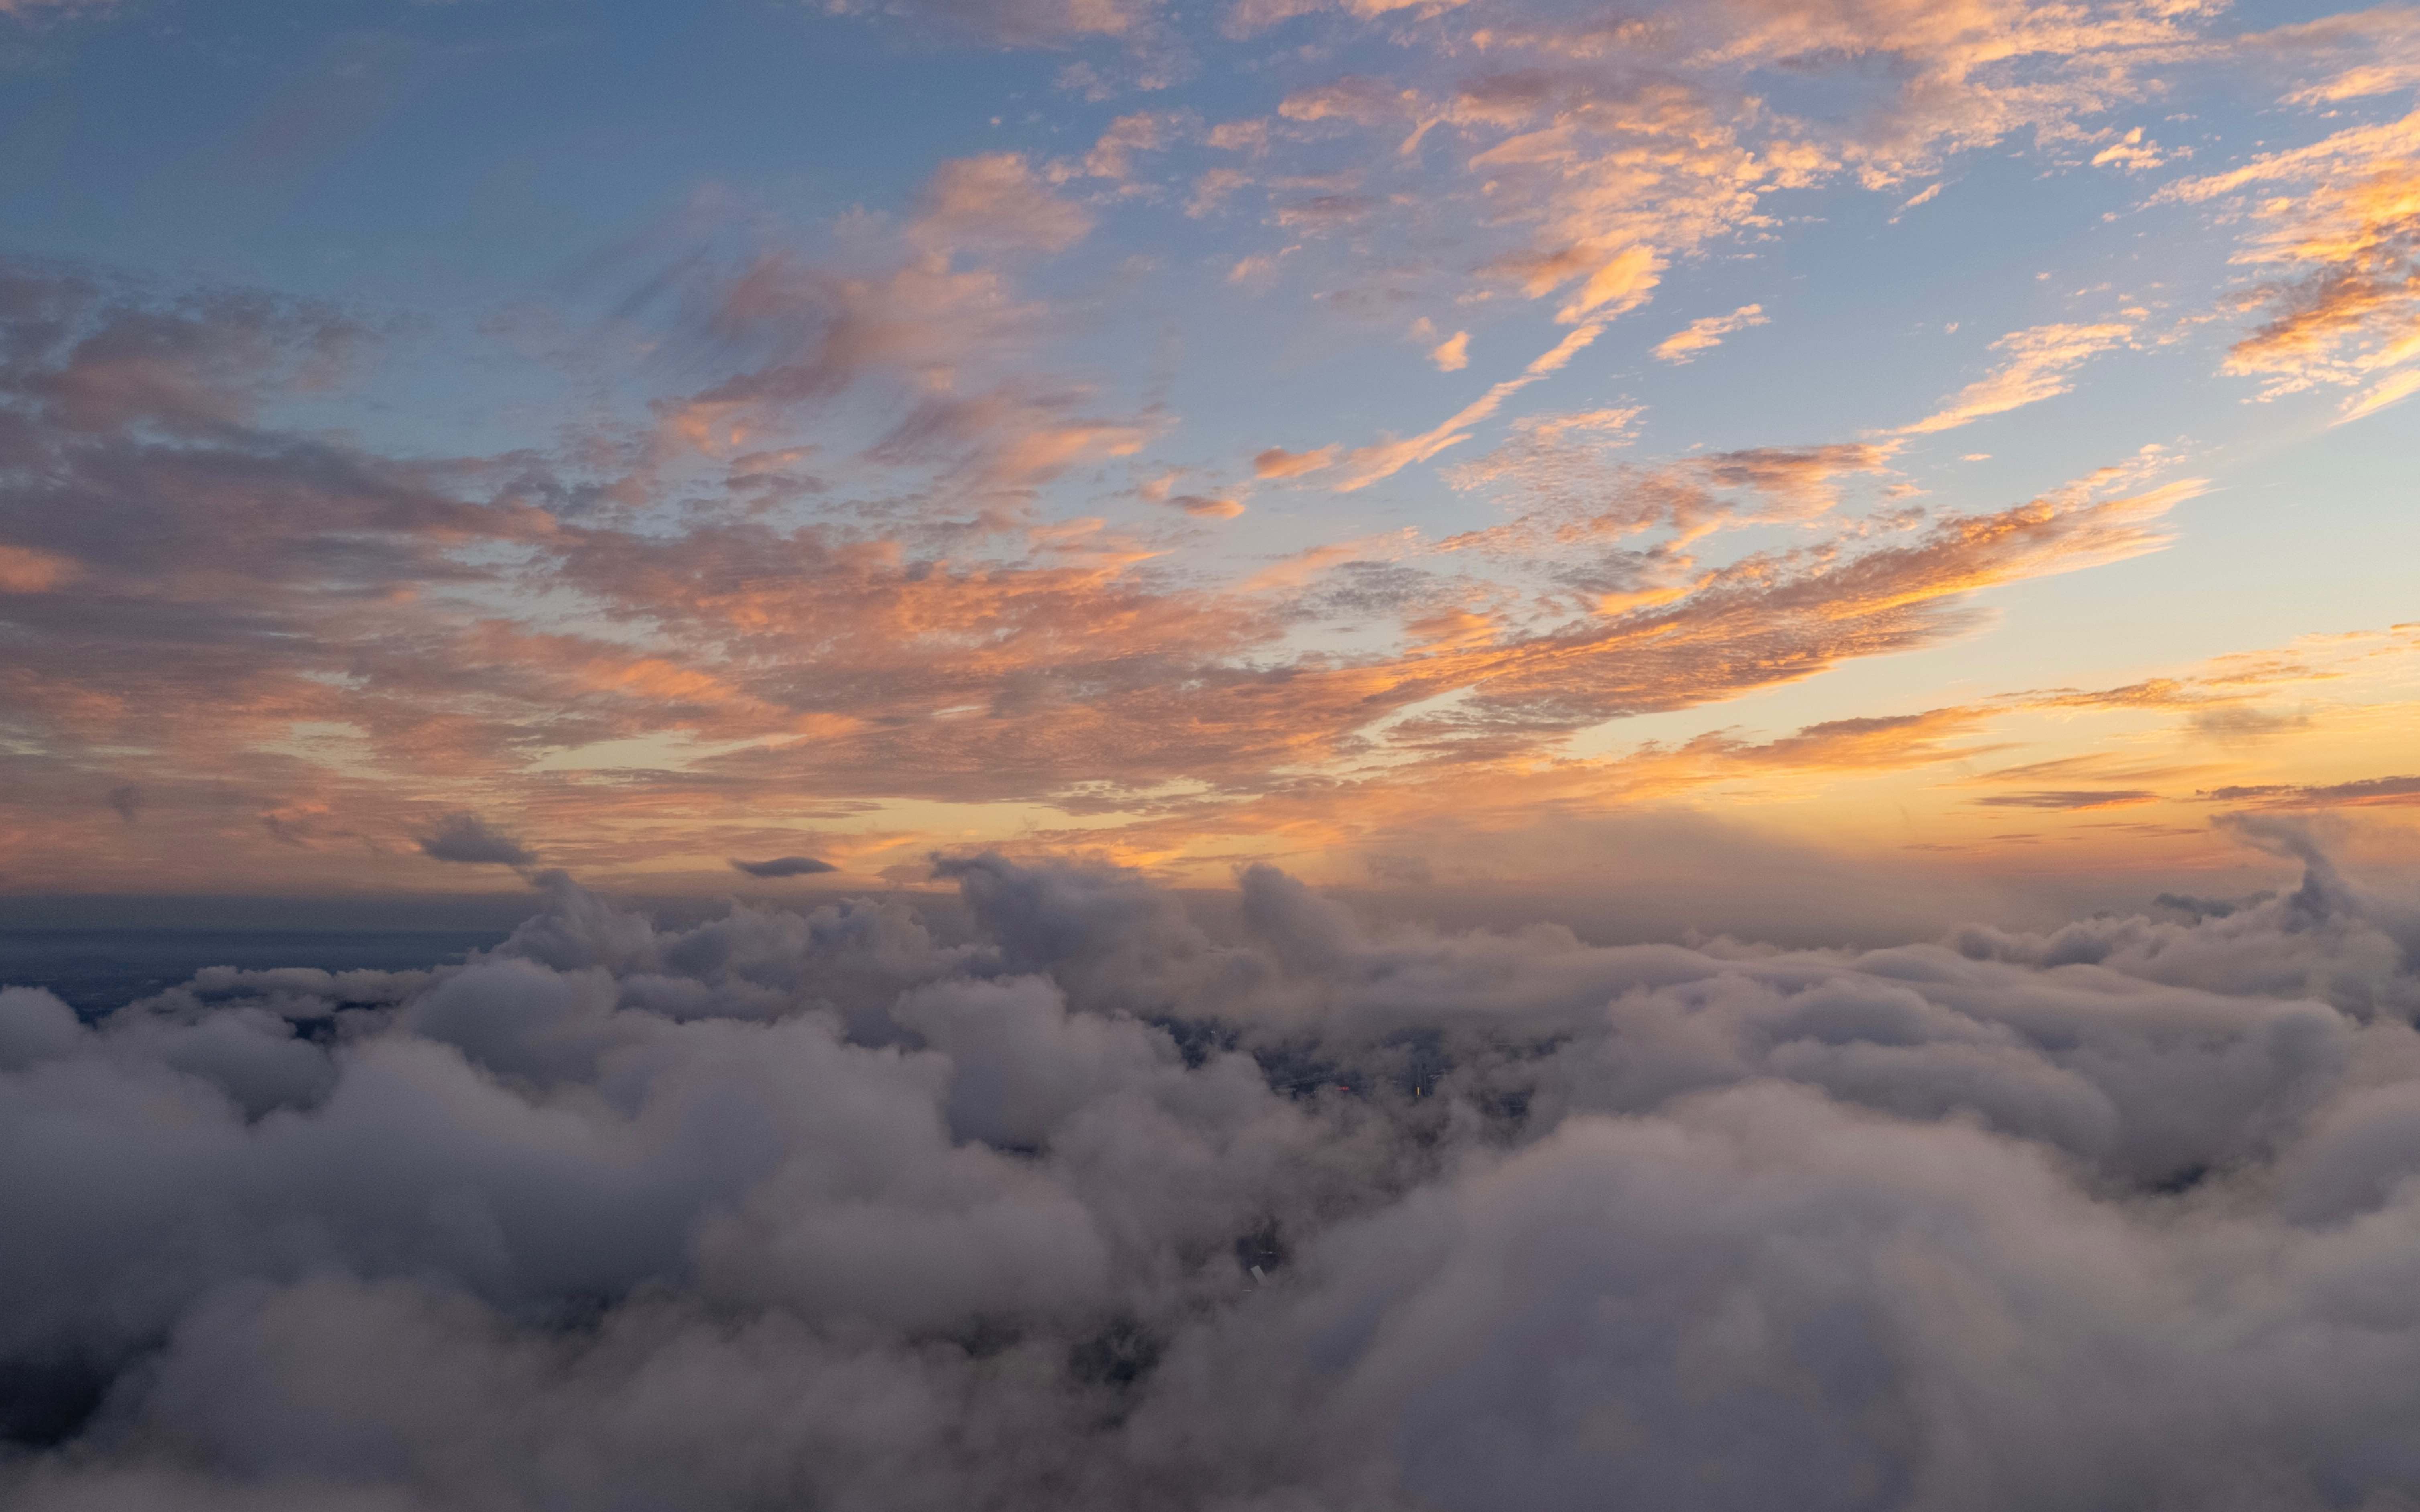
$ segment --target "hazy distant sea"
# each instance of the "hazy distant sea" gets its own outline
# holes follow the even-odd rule
[[[224,965],[248,969],[300,966],[332,970],[406,970],[460,961],[472,949],[494,946],[506,936],[503,930],[246,930],[166,928],[0,929],[0,986],[47,987],[87,1019],[188,979],[204,967]]]

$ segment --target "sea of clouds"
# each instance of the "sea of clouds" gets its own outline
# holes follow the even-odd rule
[[[502,1509],[1313,1509],[2404,1508],[2420,1499],[2420,917],[2350,886],[2296,830],[2246,829],[2307,863],[2299,889],[2231,907],[2185,899],[2034,935],[1979,927],[1885,950],[1585,944],[1559,927],[1469,934],[1369,926],[1273,869],[1246,872],[1231,939],[1131,875],[977,858],[949,863],[972,925],[952,939],[899,901],[759,910],[670,930],[550,875],[544,911],[467,965],[413,973],[214,970],[88,1026],[39,988],[0,991],[0,1501],[27,1512]]]

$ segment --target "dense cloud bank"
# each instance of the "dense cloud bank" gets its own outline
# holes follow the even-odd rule
[[[0,1394],[12,1437],[0,1499],[23,1509],[1117,1508],[2406,1507],[2420,1470],[2420,926],[2341,881],[2315,850],[2299,890],[2231,909],[2172,898],[2150,915],[1852,953],[1714,944],[1590,947],[1553,926],[1514,933],[1374,932],[1274,870],[1244,876],[1239,936],[1214,941],[1167,896],[1124,875],[974,859],[950,864],[977,929],[954,943],[894,903],[753,910],[673,932],[549,876],[547,907],[494,952],[431,973],[212,972],[87,1027],[40,990],[0,992]]]

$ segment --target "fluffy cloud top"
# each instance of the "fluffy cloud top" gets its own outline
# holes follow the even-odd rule
[[[491,954],[423,974],[215,971],[87,1025],[40,990],[0,991],[0,1182],[16,1237],[0,1254],[0,1366],[12,1383],[1,1494],[26,1509],[662,1506],[1423,1508],[2388,1504],[2419,1450],[2420,1309],[2410,1260],[2420,1234],[2420,918],[2360,893],[2284,820],[2256,819],[2245,837],[2307,860],[2300,889],[2260,901],[1850,953],[1713,943],[1594,948],[1550,926],[1508,934],[1373,930],[1272,869],[1248,871],[1226,935],[1123,873],[952,861],[970,926],[946,932],[902,905],[849,902],[662,929],[551,875],[548,907]]]

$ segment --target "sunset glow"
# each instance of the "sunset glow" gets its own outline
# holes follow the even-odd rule
[[[2170,0],[0,0],[0,1507],[78,1512],[2412,1512],[2420,1484],[2420,5]]]
[[[13,476],[0,532],[8,737],[4,886],[84,892],[419,892],[519,884],[428,856],[419,840],[463,813],[589,881],[663,893],[729,891],[728,857],[812,851],[824,887],[916,886],[938,851],[1082,854],[1209,886],[1257,860],[1328,883],[1572,887],[1628,865],[1625,819],[1671,809],[1905,876],[2232,868],[2220,793],[2363,811],[2366,847],[2410,855],[2394,780],[2413,775],[2412,438],[2420,25],[2397,8],[2308,20],[2168,0],[2091,7],[1747,4],[1648,12],[1244,5],[1197,16],[1106,5],[718,9],[691,23],[537,6],[338,9],[295,27],[130,5],[16,8],[6,387]],[[70,97],[122,104],[63,136]]]

